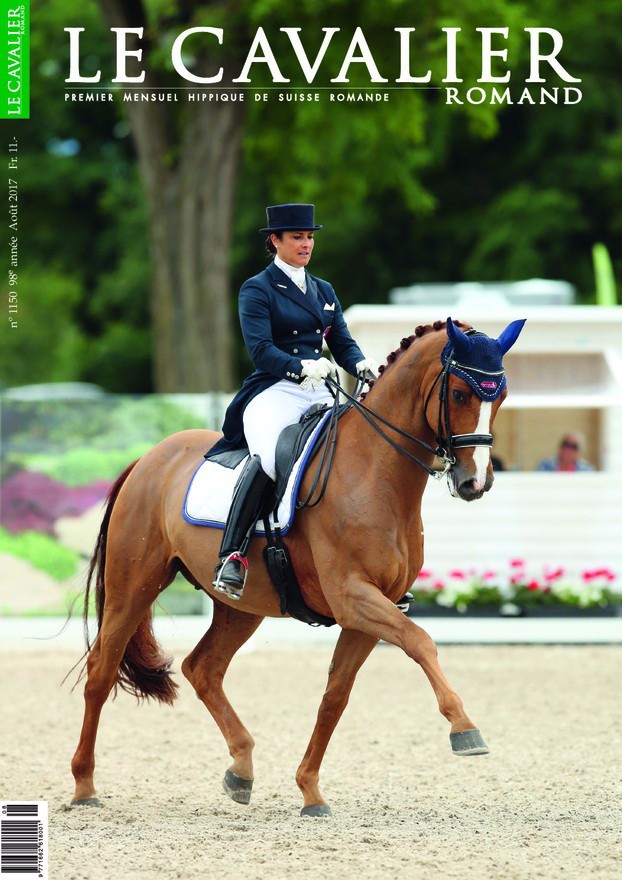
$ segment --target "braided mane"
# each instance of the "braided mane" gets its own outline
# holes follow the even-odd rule
[[[388,367],[392,365],[416,340],[432,332],[437,332],[446,328],[446,321],[437,321],[430,325],[418,325],[415,329],[414,333],[407,337],[401,339],[399,347],[387,355],[387,363],[379,366],[379,375],[378,379],[371,380],[368,385],[368,391],[360,395],[360,400],[364,400],[366,396]],[[453,320],[453,323],[462,329],[468,329],[470,325],[464,323],[458,320]]]

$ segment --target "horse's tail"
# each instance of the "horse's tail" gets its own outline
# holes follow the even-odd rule
[[[153,698],[165,703],[172,704],[176,696],[177,686],[172,679],[169,672],[172,660],[164,655],[155,638],[152,627],[152,613],[150,609],[142,619],[130,640],[120,663],[114,690],[119,686],[139,699]],[[89,601],[92,587],[94,587],[98,633],[102,625],[105,601],[105,571],[108,530],[113,509],[121,489],[137,462],[133,461],[120,475],[109,491],[104,515],[88,570],[84,606],[84,621],[87,655],[93,646],[89,638],[88,623]]]

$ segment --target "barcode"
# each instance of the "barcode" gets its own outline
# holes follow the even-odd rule
[[[0,801],[0,878],[31,876],[43,880],[47,880],[47,835],[48,813],[47,802],[12,802]]]
[[[6,816],[9,817],[34,816],[38,816],[38,804],[6,804]]]

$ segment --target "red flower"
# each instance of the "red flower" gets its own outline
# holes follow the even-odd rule
[[[616,579],[617,575],[612,571],[608,568],[604,568],[584,571],[582,575],[583,579],[586,580],[598,577],[602,577],[606,578],[610,582]]]
[[[527,585],[528,590],[535,591],[540,589],[538,581],[534,580],[531,580]]]

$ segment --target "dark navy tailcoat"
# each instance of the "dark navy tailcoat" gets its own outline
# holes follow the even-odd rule
[[[208,458],[218,453],[244,447],[243,414],[248,403],[258,394],[283,378],[299,385],[302,380],[302,359],[319,359],[322,355],[322,344],[324,337],[337,364],[352,375],[356,374],[356,364],[365,357],[349,332],[333,287],[327,282],[306,273],[306,294],[282,271],[272,262],[266,269],[243,284],[239,296],[239,316],[244,339],[255,368],[227,409],[223,426],[224,437],[211,449]]]

